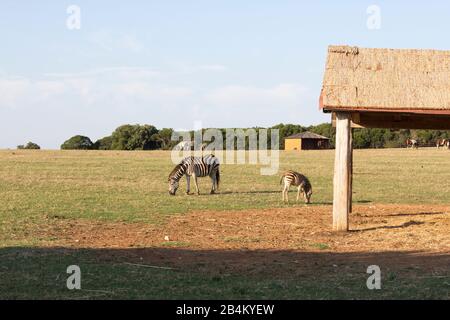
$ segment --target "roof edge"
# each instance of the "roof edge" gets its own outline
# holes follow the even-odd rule
[[[294,134],[284,138],[285,139],[299,139],[303,138],[298,136],[303,135],[308,133],[316,136],[318,137],[312,138],[304,138],[307,139],[323,139],[330,140],[330,138],[324,136],[310,131],[305,131],[300,133]]]
[[[411,52],[435,52],[433,53],[439,52],[447,54],[450,54],[450,49],[444,49],[422,48],[393,48],[381,47],[383,48],[377,47],[366,47],[346,45],[328,45],[328,53],[344,53],[348,55],[351,54],[359,54],[360,50],[373,50],[380,51],[384,50],[391,51],[399,51],[404,53]]]
[[[450,110],[442,109],[423,109],[401,108],[391,108],[369,107],[332,107],[320,105],[320,109],[324,111],[333,112],[367,112],[390,113],[404,113],[417,114],[440,115],[450,115]]]

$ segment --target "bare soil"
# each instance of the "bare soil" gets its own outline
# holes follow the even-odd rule
[[[408,205],[360,205],[354,207],[350,220],[351,230],[347,233],[335,233],[331,231],[331,206],[310,206],[276,209],[239,211],[195,212],[173,217],[161,225],[130,223],[95,222],[88,220],[59,219],[55,217],[49,217],[47,226],[38,231],[41,238],[52,239],[44,244],[50,247],[97,249],[100,259],[125,261],[147,265],[200,270],[229,272],[234,271],[249,273],[265,271],[277,272],[277,268],[284,268],[289,265],[293,272],[306,272],[313,273],[316,268],[333,268],[339,265],[364,264],[376,264],[391,267],[417,268],[440,274],[450,272],[450,206]]]

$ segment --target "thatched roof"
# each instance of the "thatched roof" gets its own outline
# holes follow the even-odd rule
[[[375,111],[400,111],[416,113],[445,114],[450,114],[450,51],[424,50],[365,49],[361,48],[344,46],[329,46],[320,104],[322,109],[330,111],[338,110]]]
[[[320,135],[308,131],[306,132],[300,133],[289,136],[284,139],[317,139],[324,140],[322,139],[330,140],[327,137]]]

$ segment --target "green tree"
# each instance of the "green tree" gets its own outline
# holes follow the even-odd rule
[[[28,142],[25,146],[23,145],[19,145],[18,144],[17,149],[30,149],[39,150],[40,148],[41,147],[37,144],[32,142]]]
[[[430,130],[417,130],[416,133],[420,144],[428,144],[434,142],[436,139],[436,132],[434,132]]]
[[[131,125],[127,124],[119,127],[113,132],[112,137],[112,141],[111,148],[115,150],[147,150],[158,149],[159,143],[154,135],[158,133],[158,130],[154,126],[148,125]]]
[[[307,130],[320,135],[330,138],[330,146],[334,148],[335,142],[335,135],[336,131],[333,127],[331,123],[325,123],[307,128]]]
[[[280,145],[280,150],[284,149],[284,141],[286,137],[299,133],[306,131],[306,129],[300,125],[289,124],[285,124],[281,123],[272,127],[272,129],[278,129],[279,131]]]
[[[369,133],[370,132],[366,129],[354,129],[353,132],[353,143],[354,147],[358,149],[365,148],[369,148],[371,145],[371,141]]]
[[[61,149],[64,150],[89,150],[94,148],[94,144],[92,142],[88,137],[80,135],[77,135],[72,137],[66,141],[61,145]]]
[[[167,128],[163,128],[157,133],[152,136],[152,141],[158,142],[159,143],[159,147],[163,149],[163,150],[167,150],[174,146],[176,144],[175,142],[170,139],[172,139],[173,129]]]
[[[106,137],[99,139],[95,142],[93,148],[99,150],[111,150],[112,144],[112,136],[106,136]]]

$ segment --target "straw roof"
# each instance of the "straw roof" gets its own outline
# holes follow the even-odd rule
[[[330,140],[327,137],[320,135],[308,131],[306,132],[300,133],[289,136],[284,139],[317,139],[324,140],[322,139]]]
[[[402,111],[415,113],[450,114],[450,51],[422,50],[368,49],[345,46],[329,46],[328,55],[320,102],[322,109],[330,111],[340,110],[373,111],[390,112]]]

